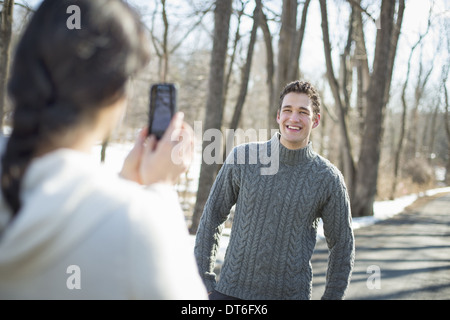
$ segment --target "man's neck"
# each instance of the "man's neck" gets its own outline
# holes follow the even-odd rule
[[[280,143],[286,148],[290,150],[298,150],[303,148],[307,146],[309,142],[309,139],[302,140],[301,142],[296,143],[292,143],[284,139],[283,136],[280,136]]]

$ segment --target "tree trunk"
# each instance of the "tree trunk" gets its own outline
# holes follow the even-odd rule
[[[237,101],[235,107],[230,125],[230,129],[235,130],[237,129],[242,111],[245,101],[248,89],[248,85],[250,74],[253,56],[254,47],[256,42],[258,26],[260,21],[261,11],[262,3],[261,5],[261,0],[256,0],[256,6],[254,10],[253,17],[254,22],[252,27],[248,50],[247,55],[246,62],[242,71],[240,89]],[[230,131],[227,140],[226,146],[232,144],[233,136],[232,131]],[[227,155],[224,147],[224,161]]]
[[[434,109],[430,115],[431,119],[430,120],[430,124],[429,137],[428,141],[423,141],[423,145],[427,146],[427,158],[431,166],[432,163],[434,151],[434,147],[436,138],[437,128],[437,118],[439,111],[439,104],[434,105]],[[425,137],[425,134],[422,136]]]
[[[405,81],[402,90],[401,100],[402,102],[402,116],[400,126],[400,136],[398,141],[398,145],[395,151],[394,164],[394,171],[393,182],[390,197],[392,201],[395,197],[398,179],[398,174],[400,163],[400,158],[403,148],[404,138],[406,130],[406,126],[407,110],[408,109],[406,99],[406,91],[408,86],[410,74],[412,57],[415,50],[420,43],[423,37],[420,37],[418,41],[412,46],[408,60],[407,71]]]
[[[106,151],[109,143],[110,137],[109,135],[108,137],[106,137],[102,143],[100,154],[100,159],[101,163],[105,163],[106,159]]]
[[[3,3],[3,8],[1,13],[0,28],[0,134],[3,129],[3,121],[5,110],[6,99],[7,93],[7,83],[9,74],[10,54],[10,49],[12,32],[13,14],[14,0],[5,0]]]
[[[361,11],[357,9],[355,5],[352,5],[352,9],[355,13],[354,28],[355,52],[354,56],[357,72],[357,98],[356,107],[358,111],[358,123],[359,135],[362,136],[365,128],[365,124],[364,120],[366,111],[366,96],[368,87],[370,80],[370,73],[368,64],[367,51],[365,43],[365,37],[364,33],[362,15]]]
[[[297,9],[298,5],[297,0],[283,0],[280,35],[278,45],[278,55],[276,77],[276,81],[274,86],[275,92],[275,99],[280,93],[283,87],[289,82],[293,81],[295,79],[288,79],[288,73],[293,46],[296,37]],[[276,102],[271,108],[269,112],[269,129],[275,129],[279,127],[276,118],[278,107]]]
[[[392,78],[393,73],[398,41],[401,29],[405,7],[405,0],[399,0],[398,10],[396,22],[394,26],[394,30],[392,32],[391,44],[391,48],[388,61],[387,80],[385,86],[386,90],[385,92],[384,99],[386,106],[389,101],[390,95],[390,89]]]
[[[245,4],[241,2],[242,6],[242,8],[238,13],[238,19],[235,36],[234,40],[233,49],[228,66],[228,70],[226,73],[224,84],[223,103],[224,106],[226,106],[228,92],[229,84],[233,71],[234,62],[239,42],[241,38],[240,33],[241,19],[244,13],[245,9]]]
[[[204,125],[204,131],[213,128],[220,130],[223,116],[223,90],[226,54],[228,46],[229,28],[232,6],[232,0],[216,0],[216,7],[214,13],[215,21],[213,45],[212,54],[210,64],[209,85]],[[198,192],[192,220],[192,224],[189,230],[191,234],[195,234],[197,230],[204,206],[215,178],[217,164],[213,164],[207,165],[204,161],[201,166]],[[209,141],[203,141],[202,151],[208,146]]]
[[[444,71],[444,75],[442,81],[442,85],[444,93],[445,113],[444,119],[445,123],[445,128],[447,139],[447,146],[448,144],[447,151],[448,149],[447,156],[447,161],[446,168],[445,181],[447,185],[450,185],[450,114],[449,101],[447,88],[446,84],[447,82],[449,69],[449,65],[448,64],[446,68]]]
[[[383,0],[381,7],[381,28],[377,33],[375,53],[373,71],[367,95],[366,127],[362,140],[360,154],[354,188],[352,203],[352,213],[354,217],[373,215],[373,204],[377,189],[378,168],[380,157],[380,147],[383,128],[384,112],[386,105],[385,93],[390,89],[387,86],[389,79],[390,61],[394,28],[395,1],[387,0]]]
[[[245,64],[242,70],[240,89],[237,101],[234,110],[231,122],[229,128],[234,131],[229,131],[226,142],[223,148],[223,162],[226,158],[228,156],[227,152],[232,150],[227,150],[227,146],[233,145],[234,132],[238,127],[242,111],[245,101],[248,89],[248,85],[252,63],[255,43],[256,43],[257,33],[261,18],[261,12],[262,5],[261,0],[256,0],[256,6],[254,10],[253,17],[254,22],[252,27],[246,60]],[[217,172],[220,170],[223,164],[218,164]]]
[[[310,2],[310,0],[305,0],[302,11],[302,17],[301,24],[299,29],[296,33],[292,47],[291,57],[289,61],[288,73],[287,76],[288,82],[293,81],[299,78],[299,63],[301,50],[306,26],[307,13]]]
[[[274,77],[275,71],[274,60],[274,56],[272,42],[272,36],[270,32],[266,15],[262,12],[261,27],[263,32],[265,45],[266,49],[266,57],[267,83],[269,95],[268,98],[269,98],[268,111],[269,109],[268,127],[272,126],[274,119],[273,110],[276,110],[276,98],[274,86]]]
[[[408,62],[408,66],[407,73],[402,92],[401,100],[402,102],[402,113],[400,127],[400,134],[397,147],[395,151],[394,162],[394,173],[393,180],[390,197],[391,200],[395,199],[398,180],[400,161],[400,157],[402,152],[406,126],[407,108],[406,98],[405,95],[407,86],[409,79],[411,58],[413,51],[412,49],[410,55]]]
[[[351,146],[345,114],[345,107],[340,96],[340,91],[338,82],[334,74],[331,53],[331,48],[328,29],[327,8],[326,0],[320,0],[321,13],[322,17],[322,27],[324,47],[324,51],[327,69],[327,76],[334,99],[338,107],[339,121],[343,145],[343,159],[344,175],[346,179],[346,184],[350,191],[353,189],[353,184],[355,172],[355,167],[351,151]]]
[[[164,26],[163,42],[161,62],[160,79],[161,82],[166,82],[167,80],[168,73],[169,67],[169,57],[168,40],[169,28],[169,24],[166,11],[166,0],[161,0],[162,6],[162,15]]]

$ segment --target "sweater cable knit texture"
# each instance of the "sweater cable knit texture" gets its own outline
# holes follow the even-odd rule
[[[312,267],[310,262],[315,246],[319,219],[323,219],[324,231],[330,253],[328,262],[327,281],[323,299],[342,299],[349,282],[354,260],[354,242],[351,220],[349,199],[342,175],[330,162],[314,152],[311,143],[299,150],[289,150],[279,143],[279,133],[266,142],[241,145],[233,149],[217,177],[204,209],[196,239],[195,254],[200,272],[208,291],[215,289],[221,293],[243,299],[311,299],[312,287]],[[214,267],[222,229],[233,205],[236,205],[231,234],[219,280],[216,284]],[[278,161],[278,169],[275,174],[267,175],[261,174],[261,169],[268,165],[250,161],[254,149],[267,155],[276,151],[280,157],[271,157],[272,161]]]

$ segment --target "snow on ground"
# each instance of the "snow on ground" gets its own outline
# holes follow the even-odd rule
[[[394,200],[382,201],[376,201],[374,204],[374,216],[353,218],[353,225],[354,229],[366,226],[377,222],[386,219],[390,218],[404,211],[404,209],[421,197],[428,196],[432,196],[437,194],[442,193],[450,192],[450,187],[443,187],[416,194],[408,195],[398,198]]]
[[[450,192],[450,187],[444,187],[442,188],[433,189],[422,193],[403,196],[394,200],[382,201],[376,201],[374,204],[374,215],[366,217],[358,217],[352,219],[352,225],[354,230],[359,228],[368,226],[380,221],[390,218],[404,211],[404,209],[410,205],[419,198],[425,196],[430,196],[442,193]],[[114,172],[119,172],[123,163],[124,159],[133,146],[130,142],[129,144],[110,144],[107,149],[106,154],[106,160],[103,166],[108,169]],[[224,228],[220,243],[220,247],[217,258],[217,263],[220,264],[223,260],[227,246],[229,241],[230,229]],[[195,158],[193,164],[193,169],[191,169],[189,173],[191,177],[199,174],[199,164],[201,163],[201,159]],[[324,239],[322,220],[320,220],[318,231],[318,241]],[[100,157],[101,146],[95,146],[92,153],[94,157]],[[195,241],[195,236],[190,236],[190,240],[193,248]]]

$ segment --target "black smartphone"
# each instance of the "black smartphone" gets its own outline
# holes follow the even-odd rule
[[[171,83],[161,83],[152,85],[150,92],[150,99],[149,122],[149,135],[154,134],[158,140],[162,137],[170,123],[176,111],[176,86]]]

